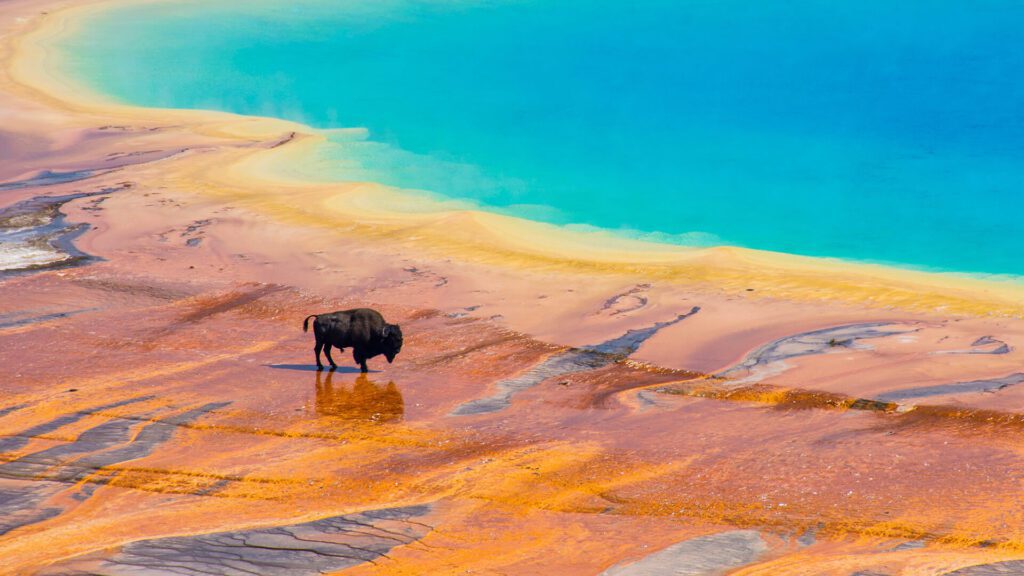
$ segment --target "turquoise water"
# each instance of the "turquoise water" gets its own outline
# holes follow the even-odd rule
[[[300,168],[308,178],[374,181],[473,201],[486,208],[556,223],[591,225],[663,241],[702,245],[719,244],[961,272],[1024,274],[1024,53],[1024,5],[1015,1],[781,1],[687,0],[620,3],[571,0],[462,2],[263,0],[240,7],[227,2],[151,4],[101,12],[59,47],[67,56],[67,72],[124,101],[148,106],[213,109],[286,118],[321,128],[364,127],[366,138],[337,137]]]

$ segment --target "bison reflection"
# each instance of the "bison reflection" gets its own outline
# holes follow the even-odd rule
[[[365,375],[359,375],[350,389],[344,382],[336,385],[331,381],[335,373],[331,371],[324,377],[322,372],[316,373],[316,391],[315,410],[318,415],[381,423],[400,421],[404,414],[404,403],[403,398],[394,382],[389,382],[385,385],[380,385],[372,381]]]

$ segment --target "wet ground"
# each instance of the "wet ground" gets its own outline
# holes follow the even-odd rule
[[[4,402],[0,411],[0,548],[18,573],[65,574],[439,573],[724,574],[1013,574],[1024,547],[1016,477],[1024,473],[1024,416],[1014,408],[1020,373],[1007,368],[1016,362],[1018,333],[976,334],[944,321],[894,313],[889,321],[842,322],[765,341],[716,371],[702,372],[636,360],[647,345],[667,330],[698,340],[686,325],[718,308],[713,295],[691,294],[691,303],[663,309],[660,320],[639,318],[606,339],[575,347],[547,342],[510,329],[491,312],[467,303],[445,309],[401,304],[405,280],[360,293],[348,288],[325,295],[301,286],[248,280],[263,266],[257,250],[213,262],[233,277],[195,273],[218,247],[218,206],[202,206],[213,218],[185,217],[123,249],[156,265],[124,264],[115,250],[75,268],[30,271],[3,279],[0,331]],[[372,303],[404,327],[406,347],[394,365],[371,360],[372,373],[361,375],[347,361],[336,371],[314,370],[311,341],[299,326],[306,313]],[[96,193],[58,194],[13,204],[6,214],[30,214],[38,226],[62,232],[102,210],[180,211],[184,201],[157,201],[135,185],[113,191],[98,181]],[[871,384],[873,371],[898,362],[918,369],[959,358],[977,361],[993,375],[922,386],[890,379],[885,390]],[[594,314],[618,318],[648,308],[646,289],[627,289],[595,299]],[[396,264],[394,277],[447,291],[421,264],[411,276]],[[341,275],[350,286],[373,280],[360,271]],[[54,228],[57,205],[71,212]],[[1007,393],[999,409],[984,398]],[[829,377],[831,366],[843,366],[844,378]],[[979,362],[986,358],[1009,359],[1006,365]]]
[[[721,274],[700,262],[675,277],[655,266],[603,267],[512,253],[452,253],[448,244],[423,246],[424,226],[414,221],[403,228],[329,216],[328,202],[356,202],[358,195],[235,186],[220,171],[251,152],[302,143],[293,131],[228,130],[222,117],[186,130],[182,118],[95,117],[14,97],[5,69],[0,69],[0,110],[9,111],[0,144],[14,151],[0,170],[0,574],[489,574],[971,576],[1024,573],[1024,519],[1019,478],[1024,474],[1024,327],[1019,303],[875,280],[847,288],[801,272],[746,268],[725,257]],[[372,306],[403,327],[405,347],[393,365],[375,358],[364,376],[346,356],[337,371],[315,370],[312,336],[300,328],[309,313]],[[439,224],[453,235],[480,230],[455,213]],[[0,5],[5,15],[39,12],[38,2]]]

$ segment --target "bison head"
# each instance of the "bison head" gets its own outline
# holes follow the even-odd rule
[[[395,324],[386,324],[383,330],[382,350],[388,362],[392,363],[394,359],[401,350],[403,343],[403,337],[400,326]]]

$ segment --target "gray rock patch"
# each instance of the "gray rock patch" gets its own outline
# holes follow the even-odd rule
[[[1015,373],[1002,378],[982,380],[919,387],[893,391],[880,394],[876,396],[877,400],[888,402],[896,402],[905,400],[944,395],[983,392],[993,393],[1008,387],[1024,383],[1024,373]]]
[[[1009,576],[1007,575],[1017,576],[1024,575],[1024,560],[1012,560],[988,564],[978,565],[962,568],[945,574],[944,576]]]
[[[98,406],[91,409],[67,414],[25,430],[19,434],[0,439],[0,453],[16,450],[26,445],[32,438],[52,432],[64,426],[77,422],[88,415],[108,409],[120,407],[134,403],[146,401],[155,398],[151,395],[139,397],[118,401]]]
[[[98,310],[98,308],[86,308],[70,311],[38,315],[39,316],[26,316],[23,314],[12,314],[0,319],[0,329],[24,326],[54,320],[66,318],[79,314]]]
[[[923,540],[915,540],[902,543],[892,548],[892,551],[902,551],[907,550],[918,549],[923,548],[927,546],[927,542]]]
[[[1,408],[0,409],[0,417],[2,417],[28,406],[28,403],[20,403],[22,404],[17,404]]]
[[[971,345],[972,348],[968,350],[949,350],[932,352],[932,354],[937,355],[964,354],[969,355],[1000,355],[1009,353],[1012,349],[1008,344],[991,336],[982,336],[974,341]],[[993,348],[985,349],[980,349],[989,346]]]
[[[662,329],[680,322],[700,311],[700,307],[693,307],[690,312],[678,315],[674,320],[656,323],[650,327],[626,331],[623,335],[599,344],[565,351],[554,355],[518,376],[498,382],[496,386],[497,390],[493,395],[468,402],[457,407],[450,415],[462,416],[498,412],[508,407],[514,395],[535,386],[548,379],[563,375],[598,369],[623,359],[636,352],[641,345]]]
[[[612,567],[602,573],[602,576],[718,576],[730,570],[752,563],[764,553],[768,547],[756,530],[739,530],[699,537],[681,542],[654,553],[634,563]]]
[[[431,508],[424,505],[379,510],[322,519],[316,521],[284,526],[137,541],[127,544],[119,552],[96,563],[96,558],[73,559],[48,570],[42,574],[91,574],[103,576],[155,576],[168,574],[234,576],[273,574],[279,576],[310,576],[337,571],[368,562],[374,563],[383,558],[394,548],[418,541],[431,531],[431,527],[414,519],[427,514]]]
[[[870,346],[859,341],[880,338],[917,331],[917,329],[900,328],[900,324],[880,322],[847,325],[808,332],[785,337],[762,346],[751,353],[740,363],[716,375],[732,379],[731,385],[738,385],[755,383],[784,371],[788,368],[784,361],[793,358],[849,350],[871,350]]]
[[[64,512],[64,508],[45,505],[50,499],[104,468],[119,463],[148,456],[169,439],[177,428],[229,403],[224,402],[209,404],[147,424],[132,438],[133,428],[141,424],[137,419],[115,418],[82,432],[75,441],[46,449],[0,464],[0,536],[15,529],[47,520]],[[77,412],[29,429],[19,436],[7,438],[8,447],[24,445],[32,437],[81,420],[88,412]],[[73,500],[80,502],[89,498],[97,486],[108,482],[110,477],[89,478],[90,483],[71,494]],[[97,410],[140,401],[142,397],[101,406]]]
[[[86,179],[96,175],[96,171],[88,170],[63,172],[44,170],[37,175],[23,180],[0,183],[0,191],[5,191],[14,190],[32,187],[40,187],[73,182]]]
[[[34,271],[86,264],[100,259],[79,250],[74,244],[74,240],[89,228],[88,224],[70,224],[60,208],[67,202],[82,198],[107,195],[127,189],[130,185],[124,184],[117,187],[106,188],[92,192],[81,192],[60,196],[40,196],[17,203],[0,210],[0,277],[28,273]]]

